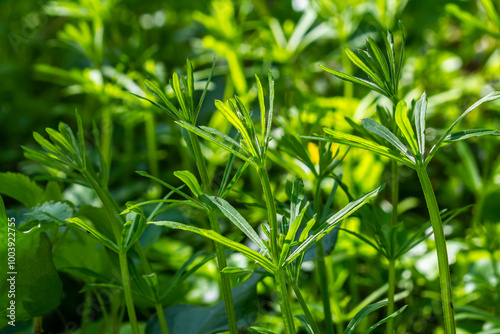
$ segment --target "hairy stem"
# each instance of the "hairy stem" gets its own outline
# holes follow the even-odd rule
[[[439,274],[440,279],[441,295],[443,306],[445,333],[450,334],[455,334],[456,332],[453,306],[452,301],[452,295],[450,271],[449,267],[445,235],[437,202],[434,191],[425,167],[420,167],[416,169],[426,201],[434,234],[435,241],[438,260]]]
[[[119,259],[122,278],[122,282],[124,291],[125,299],[129,320],[132,330],[132,334],[140,334],[139,330],[134,304],[131,288],[129,271],[128,268],[128,263],[127,256],[126,252],[119,252]]]
[[[169,334],[169,332],[166,321],[164,313],[162,304],[158,303],[154,305],[155,306],[159,322],[162,334]]]
[[[234,304],[232,296],[230,280],[228,276],[220,271],[227,266],[225,251],[225,247],[218,243],[215,243],[217,263],[219,271],[221,291],[224,302],[229,328],[231,334],[237,334],[238,330],[237,325]],[[210,181],[207,170],[206,164],[201,151],[201,147],[197,136],[190,132],[189,135],[195,157],[196,164],[200,175],[205,193],[210,194]],[[211,210],[209,214],[210,227],[217,233],[221,234],[216,212]]]

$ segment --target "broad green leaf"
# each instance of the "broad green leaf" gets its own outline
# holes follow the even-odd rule
[[[402,153],[410,160],[415,163],[415,158],[404,144],[391,132],[384,126],[378,123],[370,118],[365,118],[361,121],[365,129],[373,133],[386,140],[393,146]]]
[[[384,91],[378,86],[373,83],[368,81],[364,79],[349,75],[346,74],[333,69],[331,69],[322,65],[320,65],[321,68],[327,72],[328,72],[334,75],[343,80],[359,84],[377,92],[383,95],[384,95]]]
[[[44,194],[43,189],[39,186],[27,176],[17,173],[8,172],[4,173],[0,173],[0,194],[13,198],[28,208],[34,207],[41,203]]]
[[[477,137],[486,136],[500,136],[500,130],[478,129],[471,129],[469,130],[465,130],[451,133],[445,138],[444,143],[449,143]]]
[[[68,218],[71,218],[73,215],[73,208],[66,203],[56,202],[50,201],[37,206],[25,214],[28,220],[39,221],[46,221],[50,222],[54,221],[63,222]]]
[[[355,333],[355,329],[359,324],[367,315],[376,310],[380,308],[389,304],[389,302],[387,301],[382,301],[367,306],[357,313],[354,318],[350,321],[345,331],[344,330],[344,334],[350,334]]]
[[[309,236],[302,242],[299,245],[286,260],[282,266],[285,266],[296,258],[302,253],[306,251],[310,246],[322,238],[326,234],[330,232],[334,227],[344,219],[348,217],[356,211],[366,203],[370,199],[378,195],[378,193],[384,188],[384,184],[371,192],[366,194],[358,199],[350,203],[324,222],[317,228],[313,232],[313,234]]]
[[[392,319],[396,317],[400,314],[406,309],[408,305],[406,305],[404,306],[395,312],[381,320],[375,324],[371,326],[365,331],[364,330],[363,334],[367,334],[371,332],[376,328]]]
[[[483,103],[486,102],[495,100],[500,98],[500,91],[495,91],[490,93],[475,103],[459,116],[455,121],[440,138],[437,143],[433,146],[428,155],[425,161],[427,165],[440,147],[456,125],[459,122],[472,111]]]
[[[175,170],[174,175],[187,185],[193,194],[198,197],[202,195],[203,195],[203,193],[202,189],[195,176],[190,172],[186,170],[184,171],[176,171]]]
[[[420,157],[422,162],[424,161],[425,151],[425,140],[426,120],[427,104],[427,100],[425,90],[420,99],[416,102],[415,109],[415,120],[416,132],[418,144],[418,152],[420,153]]]
[[[211,230],[201,229],[196,227],[183,224],[175,222],[167,221],[155,221],[151,222],[148,222],[148,224],[152,224],[160,226],[165,226],[173,229],[184,230],[192,232],[198,234],[221,244],[227,247],[237,251],[241,253],[248,258],[257,262],[265,269],[270,273],[274,273],[275,268],[273,263],[269,260],[257,252],[253,250],[242,244],[233,241]]]
[[[413,154],[417,155],[419,151],[418,146],[414,132],[407,113],[407,104],[402,100],[397,103],[395,114],[395,119],[398,126],[410,147]]]
[[[66,221],[78,227],[91,234],[94,238],[100,242],[105,246],[118,253],[119,251],[118,245],[105,236],[99,232],[94,228],[86,223],[81,219],[81,218],[76,217],[72,218],[66,219]]]
[[[261,252],[265,255],[269,255],[269,251],[253,228],[251,226],[239,212],[230,204],[226,200],[213,196],[208,195],[204,195],[199,198],[206,204],[214,208],[221,213],[226,217],[234,224],[251,240],[260,248]]]
[[[11,300],[15,301],[15,322],[28,321],[34,317],[45,315],[59,305],[62,297],[62,283],[53,263],[51,242],[42,228],[36,227],[25,233],[20,232],[17,228],[8,226],[8,220],[3,200],[0,196],[0,265],[2,269],[0,273],[0,304],[4,306],[0,311],[0,329],[11,325],[7,323],[11,321],[9,308]],[[8,261],[9,248],[13,248],[10,244],[13,232],[15,236],[15,263],[11,264]],[[10,281],[11,277],[15,277],[15,296],[9,297],[10,292]]]

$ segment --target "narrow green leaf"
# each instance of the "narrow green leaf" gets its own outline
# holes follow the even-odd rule
[[[387,301],[382,301],[367,306],[357,313],[354,318],[350,321],[345,331],[344,330],[344,334],[350,334],[354,333],[356,328],[359,324],[367,315],[376,310],[380,308],[389,304],[389,302]]]
[[[148,224],[152,224],[160,226],[165,226],[173,229],[184,230],[192,232],[198,234],[239,252],[246,257],[257,262],[265,269],[269,272],[273,274],[275,270],[274,265],[272,262],[257,252],[251,249],[246,246],[231,240],[211,230],[202,229],[187,225],[175,222],[167,221],[155,221],[151,222],[148,222]]]
[[[225,198],[229,192],[240,178],[243,174],[244,170],[245,171],[249,164],[248,162],[245,162],[237,171],[227,186],[228,187],[222,188],[221,187],[222,192],[218,195],[220,196],[218,197]]]
[[[214,208],[221,213],[226,217],[234,224],[251,240],[257,245],[258,245],[264,255],[269,255],[269,251],[253,228],[251,226],[239,212],[230,204],[224,199],[213,196],[208,195],[204,195],[199,198],[204,202]]]
[[[234,267],[226,267],[221,270],[222,273],[231,275],[250,274],[255,273],[266,276],[270,277],[274,277],[271,274],[266,271],[259,270],[253,269],[242,268]]]
[[[348,217],[356,211],[366,203],[370,199],[378,195],[378,193],[384,188],[384,184],[371,192],[366,194],[358,199],[350,203],[327,220],[314,230],[313,234],[307,237],[294,251],[286,260],[283,265],[285,266],[296,258],[302,253],[306,251],[310,246],[319,240],[332,230],[334,227],[344,219]]]
[[[395,312],[381,320],[367,329],[367,330],[363,332],[363,334],[367,334],[371,332],[376,328],[392,319],[396,317],[400,314],[406,309],[408,305],[405,305]]]
[[[186,170],[184,171],[176,171],[175,170],[174,175],[187,185],[193,194],[198,197],[204,194],[201,187],[198,181],[194,175],[190,172]]]
[[[265,142],[265,150],[261,153],[265,154],[267,152],[268,144],[269,144],[272,125],[274,114],[274,99],[275,95],[274,84],[274,80],[272,72],[270,68],[268,70],[269,92],[269,110],[268,114],[266,130],[264,144]]]
[[[187,108],[185,98],[180,86],[179,76],[174,72],[172,76],[171,83],[171,85],[174,91],[181,109],[183,115],[184,116],[180,119],[192,121],[191,120],[188,109]]]
[[[426,164],[428,164],[445,140],[459,121],[460,121],[472,111],[483,103],[486,102],[495,100],[500,97],[500,91],[495,91],[490,93],[475,103],[459,116],[455,121],[440,138],[437,143],[433,146],[428,155],[425,161]]]
[[[359,84],[377,92],[383,95],[385,94],[383,90],[378,86],[373,83],[361,78],[345,74],[336,70],[320,65],[321,68],[327,72],[328,72],[334,75],[343,80]]]
[[[381,50],[375,42],[371,37],[368,37],[368,39],[367,43],[368,49],[371,54],[376,60],[378,65],[381,69],[383,73],[384,77],[386,83],[390,84],[391,80],[390,75],[390,71],[386,60]],[[392,93],[391,89],[390,92]]]
[[[157,83],[147,80],[145,80],[145,84],[146,88],[156,95],[167,107],[168,108],[165,108],[157,103],[150,100],[144,97],[143,97],[136,95],[137,96],[143,99],[148,101],[166,111],[171,116],[175,115],[172,119],[179,119],[181,114],[180,114],[178,110],[170,101],[166,95],[163,90]]]
[[[384,83],[383,80],[370,69],[357,55],[350,50],[346,48],[345,51],[348,57],[353,63],[370,77],[371,77],[374,83],[380,87],[384,87]]]
[[[306,138],[319,140],[330,141],[351,146],[360,148],[371,151],[395,160],[409,167],[414,166],[414,163],[405,156],[400,153],[399,151],[395,151],[389,148],[367,140],[357,136],[346,134],[326,128],[324,128],[325,133],[327,133],[330,137],[302,137]]]
[[[267,127],[266,124],[266,113],[264,97],[263,89],[260,80],[257,75],[255,75],[258,91],[258,97],[260,109],[261,123],[261,146],[264,152],[265,142],[265,136]]]
[[[76,217],[66,219],[66,221],[82,229],[91,234],[91,235],[105,246],[114,251],[119,254],[119,249],[117,245],[112,241],[108,238],[86,223],[80,218]]]
[[[236,113],[235,113],[220,100],[215,100],[215,104],[217,108],[224,116],[241,134],[246,142],[252,156],[257,157],[259,156],[253,145],[253,142],[247,130],[242,122],[239,118]]]
[[[398,20],[398,25],[402,33],[402,41],[400,53],[400,57],[399,61],[398,68],[396,75],[396,83],[395,87],[397,88],[399,84],[399,81],[401,77],[401,70],[403,65],[404,59],[404,52],[406,41],[406,29],[401,20]]]
[[[232,148],[228,145],[218,140],[209,133],[184,121],[176,121],[176,123],[199,136],[210,141],[229,152],[235,155],[241,159],[248,162],[254,166],[256,166],[255,162],[248,157],[240,153]]]
[[[187,82],[185,86],[185,93],[187,97],[188,106],[188,110],[192,112],[193,110],[194,112],[194,84],[193,67],[191,61],[188,59],[186,59],[186,72]],[[192,115],[190,116],[194,116],[196,115]],[[191,120],[194,121],[194,119]]]
[[[279,264],[281,265],[285,260],[286,256],[288,256],[289,251],[291,247],[292,242],[295,240],[295,236],[308,207],[309,203],[307,203],[300,212],[296,215],[295,216],[288,231],[286,235],[282,246],[282,250],[280,255]]]
[[[198,103],[198,105],[195,113],[195,117],[193,125],[196,125],[196,121],[199,115],[199,113],[203,104],[205,97],[209,87],[210,83],[212,79],[215,67],[216,61],[215,55],[214,54],[211,71],[209,76],[205,87]]]
[[[156,177],[155,177],[144,171],[136,171],[136,173],[144,177],[150,178],[151,179],[161,184],[177,194],[183,197],[188,200],[193,202],[196,203],[195,199],[189,196],[180,190],[180,188],[176,188]]]
[[[451,133],[445,138],[444,143],[449,143],[463,140],[471,138],[486,136],[500,136],[500,130],[480,129],[472,129],[468,130],[465,130]]]
[[[395,114],[395,119],[398,126],[410,147],[415,156],[419,151],[414,132],[407,114],[407,104],[402,100],[397,103]]]
[[[427,100],[425,90],[420,99],[416,102],[415,109],[415,119],[416,131],[418,143],[418,152],[420,153],[421,161],[424,162],[425,148],[425,140],[426,120],[427,104]]]
[[[407,157],[410,161],[415,162],[415,158],[404,144],[390,131],[384,126],[378,123],[370,118],[365,118],[361,121],[365,129],[373,133],[386,140],[393,146]]]

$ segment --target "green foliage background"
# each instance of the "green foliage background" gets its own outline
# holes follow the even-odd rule
[[[309,135],[322,132],[323,126],[352,133],[345,116],[357,123],[363,118],[375,114],[375,104],[389,105],[389,101],[364,88],[348,84],[322,71],[318,64],[360,76],[364,75],[348,62],[343,48],[362,48],[368,35],[381,44],[380,31],[389,27],[395,34],[396,46],[402,41],[396,20],[405,22],[407,41],[399,95],[409,103],[426,91],[429,98],[428,121],[435,129],[445,128],[466,108],[499,85],[500,63],[500,26],[498,1],[488,8],[489,1],[338,1],[318,0],[304,1],[252,0],[174,1],[96,0],[31,2],[2,0],[0,4],[0,189],[9,217],[14,217],[24,232],[44,220],[47,232],[36,236],[41,247],[45,247],[55,220],[36,215],[48,211],[63,220],[78,213],[94,220],[105,215],[95,194],[86,188],[54,179],[62,176],[24,158],[21,146],[35,147],[32,132],[45,133],[45,127],[56,128],[61,120],[76,129],[75,108],[82,117],[86,141],[93,145],[92,128],[94,123],[104,143],[104,158],[111,163],[108,187],[121,208],[127,202],[159,198],[164,195],[159,186],[133,172],[140,169],[178,186],[180,181],[172,174],[177,170],[197,170],[179,128],[152,106],[129,93],[146,96],[145,79],[156,81],[165,87],[173,72],[184,73],[186,57],[195,65],[195,80],[206,81],[214,55],[217,59],[214,76],[197,124],[208,125],[232,135],[230,125],[216,109],[212,100],[238,95],[254,110],[259,109],[254,73],[263,79],[270,67],[275,77],[275,119],[270,148],[270,176],[278,200],[286,202],[286,180],[303,177],[308,198],[313,199],[313,175],[287,148],[285,135]],[[445,147],[428,169],[441,209],[455,210],[475,203],[446,225],[458,326],[465,333],[499,333],[500,323],[500,232],[498,204],[500,200],[500,144],[496,136]],[[368,296],[382,297],[387,279],[387,261],[372,248],[347,232],[340,231],[334,251],[326,259],[334,293],[331,297],[335,322],[346,325]],[[88,296],[77,292],[92,279],[82,268],[91,268],[111,281],[116,258],[84,233],[75,232],[52,248],[53,260],[64,290],[60,305],[44,318],[46,332],[61,332],[69,321],[81,324],[77,308]],[[400,280],[397,290],[408,293],[397,305],[410,305],[396,321],[398,333],[440,333],[441,306],[433,240],[426,240],[401,258],[397,269]],[[168,282],[185,261],[205,245],[200,237],[151,226],[140,239],[162,282]],[[352,148],[338,171],[352,194],[359,196],[390,180],[388,160]],[[165,307],[188,303],[206,307],[218,301],[215,264],[209,262],[172,292]],[[411,235],[429,220],[416,174],[404,167],[400,174],[400,230]],[[246,172],[228,198],[254,227],[266,219],[261,189],[256,173]],[[269,277],[257,283],[255,324],[278,331],[282,326]],[[499,102],[487,104],[466,119],[460,127],[500,129]],[[314,315],[322,320],[322,311],[311,261],[302,272],[302,288]],[[216,185],[221,183],[227,154],[208,142],[203,149]],[[163,215],[169,219],[205,227],[199,212],[174,208]],[[390,226],[390,193],[385,191],[374,206],[382,231]],[[370,236],[370,228],[358,218],[350,218],[341,227]],[[136,301],[143,326],[155,311],[143,300]],[[16,180],[15,185],[23,184],[24,191],[15,191],[6,172],[22,173],[33,179]],[[304,140],[303,144],[312,161],[317,161],[318,147]],[[369,316],[362,330],[386,316],[382,310]],[[347,203],[347,197],[339,190],[333,204],[339,208]],[[226,223],[222,234],[237,239],[235,229]],[[235,253],[229,257],[233,266],[246,266]],[[233,286],[244,281],[245,276],[235,276]],[[323,186],[322,192],[328,196],[332,183]],[[199,85],[196,95],[200,96],[204,85]],[[97,311],[95,322],[102,318]]]

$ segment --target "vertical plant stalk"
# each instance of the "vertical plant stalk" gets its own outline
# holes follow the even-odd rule
[[[278,227],[277,216],[273,193],[271,189],[269,177],[265,168],[265,166],[259,166],[258,171],[262,186],[268,214],[268,218],[271,231],[270,230],[271,239],[270,237],[271,249],[274,263],[279,264],[278,235]],[[294,318],[291,309],[286,281],[286,276],[284,270],[278,268],[275,273],[276,288],[278,293],[282,316],[285,328],[285,333],[291,334],[295,333]]]
[[[333,334],[333,328],[331,307],[330,300],[330,294],[328,290],[328,280],[327,271],[325,263],[324,247],[324,243],[323,238],[316,243],[316,254],[317,272],[319,277],[320,285],[320,291],[322,299],[326,331],[327,334]],[[316,187],[314,206],[314,211],[318,217],[321,217],[320,206],[321,208],[321,184],[322,180],[318,179]]]
[[[112,228],[118,246],[121,242],[121,229],[123,224],[119,216],[119,208],[117,204],[106,189],[103,189],[100,184],[96,182],[94,176],[87,169],[83,169],[81,172],[89,184],[94,190],[100,199],[104,207]],[[126,305],[133,334],[139,334],[139,332],[130,282],[130,276],[129,272],[126,252],[120,251],[119,254],[119,261],[125,298]],[[142,248],[139,247],[141,252],[142,252]]]
[[[42,318],[41,316],[39,317],[35,317],[33,321],[34,321],[34,334],[42,334],[43,330],[42,325]]]
[[[230,280],[228,276],[220,271],[227,266],[227,263],[225,253],[225,247],[218,243],[215,243],[216,256],[219,273],[221,290],[226,312],[229,329],[231,334],[236,334],[238,331],[234,304],[232,296]],[[189,133],[190,141],[191,141],[196,163],[202,182],[205,193],[210,194],[210,181],[208,175],[206,164],[201,151],[201,147],[197,136],[190,132]],[[210,228],[220,235],[221,232],[217,217],[217,213],[213,210],[210,210],[209,214]]]
[[[124,290],[125,299],[129,320],[133,334],[140,334],[134,304],[131,288],[131,284],[130,283],[131,279],[129,274],[127,254],[123,251],[119,251],[119,259],[120,267],[122,278],[122,282]]]
[[[390,241],[390,252],[388,276],[388,301],[389,301],[387,314],[390,315],[394,313],[395,309],[395,300],[394,300],[396,284],[395,265],[396,259],[393,258],[396,250],[396,241],[394,237]],[[391,198],[392,205],[391,222],[391,227],[397,226],[398,220],[398,214],[399,192],[399,174],[398,165],[397,161],[393,160],[391,164],[392,173],[391,177],[392,181]],[[394,318],[390,318],[387,324],[387,333],[390,334],[394,333]]]
[[[169,334],[169,332],[166,321],[163,309],[163,305],[159,303],[158,302],[155,306],[159,322],[162,334]]]
[[[297,285],[292,285],[292,287],[303,310],[308,321],[312,328],[314,334],[320,334],[321,332],[318,327],[305,301]]]
[[[453,304],[452,303],[452,295],[450,271],[449,267],[446,243],[443,226],[436,198],[427,172],[425,167],[419,167],[416,169],[425,198],[429,213],[434,235],[438,260],[439,274],[444,317],[445,333],[450,334],[455,334],[456,332]]]

